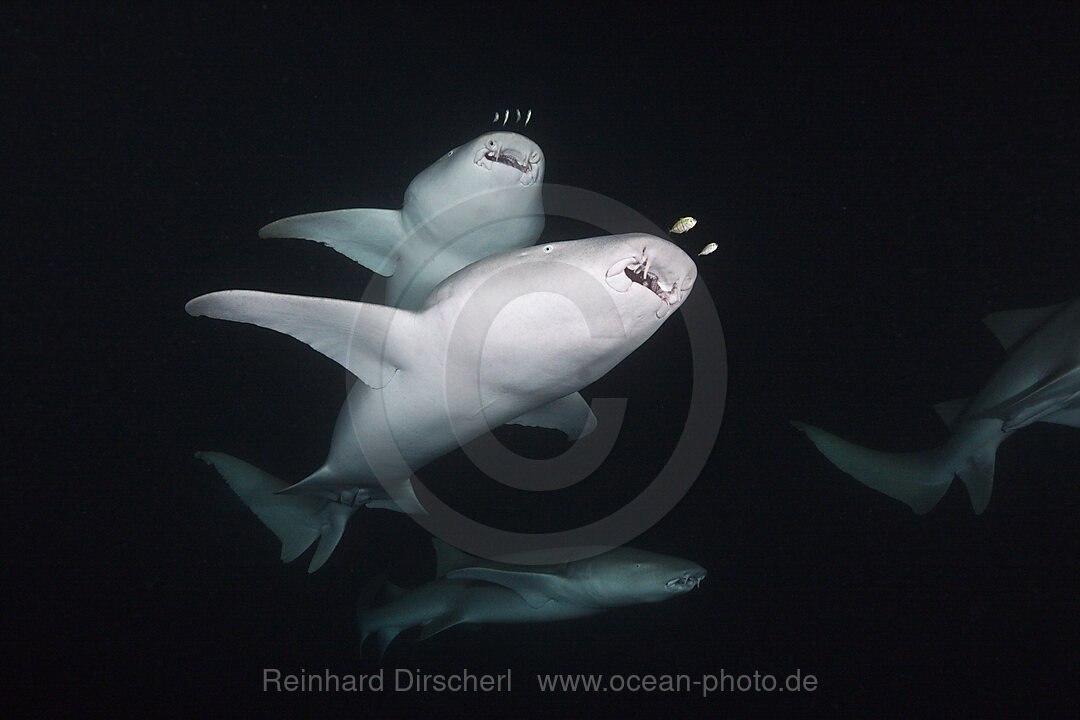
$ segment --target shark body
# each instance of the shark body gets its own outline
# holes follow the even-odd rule
[[[376,638],[381,656],[396,636],[408,628],[421,626],[420,640],[460,624],[499,624],[547,622],[592,616],[617,607],[663,601],[697,588],[707,571],[691,561],[630,548],[618,548],[594,557],[556,566],[518,566],[496,563],[469,555],[435,540],[438,557],[437,579],[406,592],[387,583],[388,602],[378,607],[369,607],[366,595],[362,597],[359,618],[362,644],[369,637]]]
[[[898,454],[865,449],[813,426],[795,423],[832,463],[861,482],[910,506],[917,514],[932,510],[957,475],[965,484],[975,513],[982,513],[990,501],[998,445],[1015,432],[1040,421],[1080,428],[1080,298],[1067,303],[1043,308],[995,313],[983,320],[1011,354],[973,398],[939,404],[936,409],[953,434],[944,446],[928,451]]]
[[[321,242],[387,278],[385,304],[418,310],[436,285],[471,262],[502,251],[535,244],[544,226],[542,191],[545,161],[541,148],[528,138],[512,132],[494,132],[485,134],[448,152],[418,175],[408,185],[401,210],[361,208],[312,213],[278,220],[259,230],[262,238],[300,238]]]
[[[365,303],[237,290],[206,294],[187,303],[188,313],[260,325],[294,336],[337,362],[357,377],[339,417],[325,463],[305,479],[291,486],[242,461],[220,453],[204,453],[200,456],[218,469],[241,498],[281,539],[283,561],[293,560],[320,539],[308,571],[317,570],[332,553],[350,516],[361,506],[423,513],[410,484],[411,474],[434,459],[506,422],[558,428],[574,439],[590,431],[597,421],[577,390],[601,377],[655,332],[688,295],[696,278],[696,266],[686,253],[666,240],[641,233],[548,244],[506,252],[472,263],[438,285],[419,312]]]

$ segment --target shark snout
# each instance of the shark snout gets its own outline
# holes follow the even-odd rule
[[[520,173],[519,182],[522,186],[531,186],[542,178],[544,157],[540,147],[524,136],[514,133],[501,133],[497,132],[488,134],[478,139],[473,158],[476,165],[485,170],[491,171],[499,165],[515,169]]]
[[[618,292],[626,292],[634,284],[641,285],[654,293],[660,299],[656,312],[657,319],[663,319],[674,309],[680,306],[690,293],[697,275],[697,268],[692,259],[679,247],[658,237],[647,235],[627,237],[630,242],[628,256],[621,259],[609,268],[606,274],[607,283]]]
[[[669,591],[676,592],[685,592],[697,588],[701,582],[707,575],[707,571],[703,568],[695,566],[694,568],[687,570],[672,578],[666,583],[666,587]]]

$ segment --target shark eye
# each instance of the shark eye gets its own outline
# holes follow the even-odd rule
[[[553,247],[549,245],[544,247],[544,251],[545,253],[549,253],[552,251]]]
[[[495,149],[497,145],[496,141],[492,138],[493,139],[488,139],[486,144],[489,149]]]
[[[451,150],[447,153],[447,157],[449,157],[453,155],[454,154],[454,150]]]

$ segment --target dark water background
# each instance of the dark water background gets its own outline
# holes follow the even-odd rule
[[[246,4],[227,11],[148,4],[11,8],[0,34],[5,72],[2,157],[6,396],[0,680],[7,712],[149,705],[162,714],[207,706],[333,716],[581,715],[646,716],[696,710],[722,716],[1062,714],[1077,709],[1080,430],[1040,424],[1001,447],[992,504],[977,518],[958,483],[927,517],[863,487],[831,466],[786,421],[805,419],[863,444],[898,450],[932,447],[947,437],[931,404],[974,392],[1005,355],[979,319],[992,311],[1053,304],[1076,296],[1080,251],[1079,15],[1067,6],[922,10],[874,3],[821,11],[774,5],[694,11],[495,6],[467,11],[399,6]],[[689,250],[716,241],[721,249],[698,264],[725,327],[731,376],[724,424],[711,461],[684,501],[635,545],[694,559],[711,571],[702,588],[679,600],[570,623],[454,630],[420,645],[399,641],[388,662],[429,672],[515,672],[511,695],[266,696],[258,692],[262,669],[371,672],[356,650],[353,607],[359,586],[380,570],[407,584],[422,581],[432,559],[425,534],[398,514],[357,514],[330,563],[316,575],[278,561],[279,544],[192,452],[219,448],[294,480],[321,463],[346,380],[332,363],[277,334],[186,317],[182,304],[201,292],[236,287],[358,298],[367,272],[314,243],[257,239],[259,226],[286,215],[342,207],[399,207],[408,180],[444,152],[488,129],[494,111],[533,108],[528,133],[547,153],[547,181],[594,190],[636,208],[662,227],[688,213],[701,221],[684,239]],[[659,470],[681,428],[690,388],[685,326],[676,318],[585,396],[630,396],[630,419],[603,478]],[[799,668],[820,680],[812,695],[537,695],[534,673],[790,673]],[[435,484],[475,483],[475,472],[459,452],[424,473]],[[522,432],[509,437],[520,446],[558,441]],[[589,508],[552,508],[572,520]]]

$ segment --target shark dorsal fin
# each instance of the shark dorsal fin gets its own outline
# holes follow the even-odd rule
[[[560,430],[572,440],[576,440],[590,433],[596,427],[597,421],[589,405],[580,394],[575,392],[532,410],[506,423],[535,427],[542,427]]]
[[[1042,325],[1063,306],[1059,304],[1052,306],[1040,308],[997,312],[986,316],[983,321],[998,339],[1006,350],[1011,349],[1035,330]]]
[[[379,305],[334,299],[241,290],[229,290],[203,295],[188,302],[185,309],[190,314],[253,324],[287,334],[305,343],[341,365],[367,385],[376,389],[385,387],[406,361],[406,353],[397,349],[391,329],[397,331],[415,321],[415,313]]]
[[[480,567],[469,567],[448,572],[446,577],[452,579],[470,579],[488,582],[506,587],[518,593],[531,608],[539,608],[551,601],[558,592],[558,576],[547,573],[508,570]]]
[[[384,276],[390,276],[395,272],[398,258],[405,236],[402,226],[400,210],[364,208],[312,213],[285,218],[264,226],[259,232],[260,238],[295,238],[311,240],[322,243],[377,273]]]
[[[936,404],[934,408],[946,426],[951,430],[955,429],[964,412],[970,404],[970,398],[962,398],[964,399],[951,400]]]
[[[448,544],[433,536],[432,540],[436,555],[436,578],[445,577],[449,572],[466,567],[475,567],[480,559]]]

